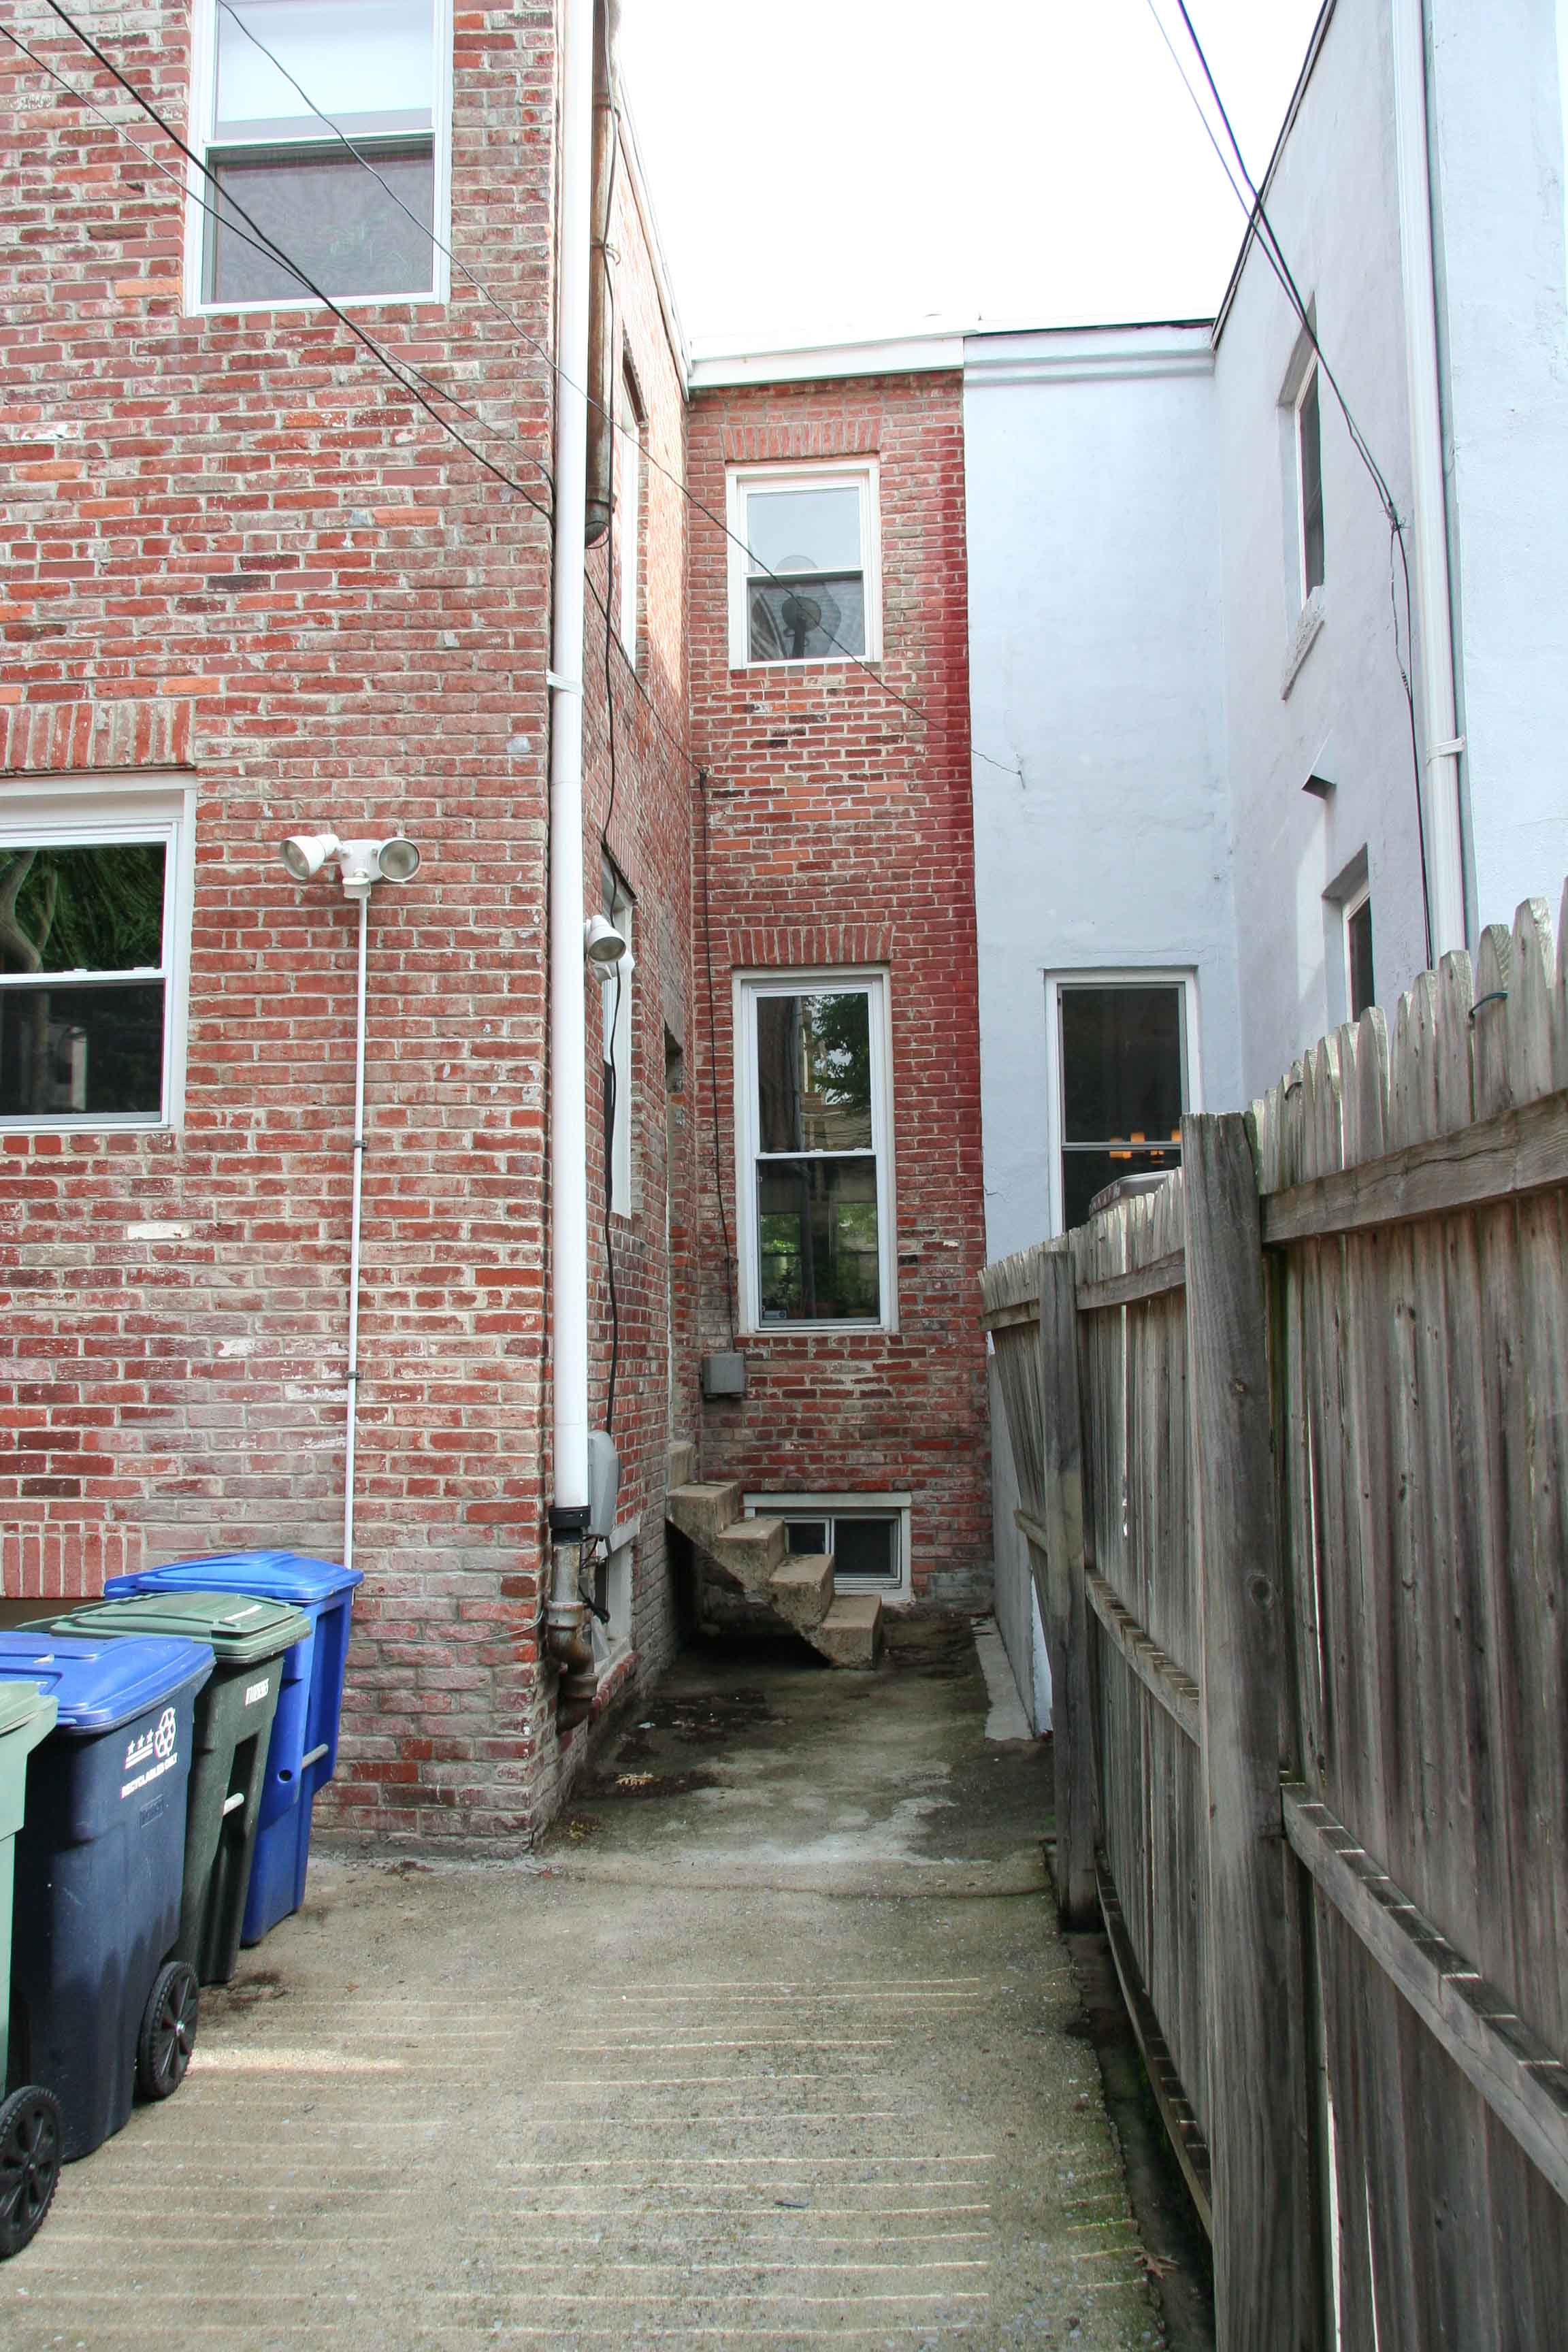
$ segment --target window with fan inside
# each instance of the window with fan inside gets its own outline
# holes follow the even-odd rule
[[[730,479],[731,666],[873,659],[879,656],[877,475],[872,465],[736,472]]]
[[[205,183],[200,194],[210,211],[197,212],[200,301],[223,306],[310,300],[310,289],[289,262],[335,299],[414,298],[445,294],[437,217],[446,170],[447,115],[444,52],[449,41],[448,0],[198,0],[199,47],[193,120],[216,187]]]

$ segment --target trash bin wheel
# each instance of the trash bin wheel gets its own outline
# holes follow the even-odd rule
[[[62,2121],[58,2101],[48,2090],[33,2084],[18,2089],[0,2105],[0,2260],[17,2254],[28,2244],[43,2222],[54,2196],[61,2163]]]
[[[136,2081],[140,2095],[147,2100],[163,2100],[173,2095],[184,2078],[197,2032],[199,1992],[196,1973],[187,1963],[176,1961],[165,1964],[157,1976],[145,2009],[137,2043]]]

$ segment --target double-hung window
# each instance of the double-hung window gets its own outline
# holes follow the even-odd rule
[[[1059,979],[1051,982],[1059,1139],[1058,1229],[1069,1229],[1085,1222],[1096,1193],[1121,1178],[1165,1173],[1180,1163],[1180,1122],[1184,1111],[1195,1106],[1189,977],[1131,974],[1115,978]]]
[[[739,981],[737,1073],[742,1317],[747,1328],[825,1325],[889,1327],[894,1303],[887,991],[883,974],[796,974]]]
[[[600,984],[602,1002],[602,1055],[608,1205],[612,1214],[630,1216],[633,1206],[633,1070],[632,1066],[634,929],[635,902],[627,887],[607,857],[603,864],[603,912],[627,941],[627,953],[606,970]]]
[[[874,464],[861,463],[732,472],[729,479],[730,576],[730,666],[879,658],[880,655],[878,477]]]
[[[212,211],[192,210],[193,300],[207,307],[311,300],[310,289],[285,260],[259,247],[268,238],[335,299],[444,297],[446,186],[447,172],[449,0],[196,0],[192,119],[197,144],[218,185],[197,174],[192,190]]]
[[[642,412],[631,370],[624,365],[618,380],[613,459],[615,477],[615,509],[612,536],[615,573],[615,609],[617,635],[635,669],[637,656],[642,488]]]
[[[62,793],[50,797],[0,795],[0,1128],[156,1127],[171,1123],[176,1113],[184,1038],[184,962],[186,940],[188,820],[184,793]]]

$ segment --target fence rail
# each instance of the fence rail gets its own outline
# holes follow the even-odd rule
[[[1058,1781],[1057,1894],[1067,1920],[1104,1916],[1162,2110],[1214,2240],[1220,2352],[1426,2352],[1433,2347],[1534,2348],[1563,2340],[1568,2309],[1568,918],[1567,890],[1556,944],[1542,900],[1418,980],[1388,1023],[1376,1009],[1322,1042],[1246,1115],[1184,1119],[1182,1166],[1163,1187],[1115,1203],[1072,1234],[986,1268],[983,1289],[1051,1662]]]

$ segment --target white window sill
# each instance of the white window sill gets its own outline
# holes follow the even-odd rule
[[[880,655],[867,653],[862,655],[830,655],[757,660],[731,660],[731,674],[746,671],[764,672],[830,667],[873,667],[880,661]]]
[[[743,1341],[761,1341],[778,1337],[824,1336],[839,1337],[857,1334],[868,1337],[891,1336],[897,1327],[888,1322],[813,1320],[764,1323],[737,1335],[737,1345]]]
[[[174,1132],[174,1122],[163,1116],[142,1118],[85,1116],[79,1118],[0,1118],[0,1135],[157,1134]]]
[[[226,316],[249,317],[259,314],[315,312],[331,316],[328,304],[313,295],[296,298],[279,298],[237,301],[199,301],[187,306],[186,315],[203,318],[216,318]],[[444,293],[428,289],[419,292],[394,293],[368,295],[333,294],[331,301],[342,310],[369,310],[390,307],[435,307],[444,305],[449,298]]]
[[[1326,611],[1323,589],[1320,586],[1312,590],[1301,610],[1288,649],[1280,689],[1280,699],[1288,699],[1298,676],[1324,625]]]

